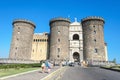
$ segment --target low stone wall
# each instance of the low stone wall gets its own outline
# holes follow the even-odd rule
[[[88,66],[107,66],[105,65],[109,66],[107,65],[111,66],[114,66],[116,64],[111,61],[89,61],[88,64]]]
[[[23,63],[27,64],[34,63],[40,63],[40,61],[27,60],[21,59],[17,59],[5,58],[0,58],[0,64],[9,64],[14,63],[18,64]]]

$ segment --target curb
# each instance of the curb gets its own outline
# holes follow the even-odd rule
[[[2,80],[13,77],[25,74],[33,72],[40,70],[41,69],[36,69],[38,70],[34,70],[25,72],[12,75],[4,77],[1,77],[0,80]]]
[[[65,69],[61,71],[61,72],[57,77],[55,80],[61,80],[62,77],[67,68],[65,68]]]
[[[58,69],[47,76],[39,80],[57,80],[58,80],[58,79],[61,75],[62,72],[65,71],[66,67],[62,67]],[[53,78],[54,78],[55,79],[53,79]]]

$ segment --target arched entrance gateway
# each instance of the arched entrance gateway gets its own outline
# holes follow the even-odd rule
[[[74,52],[73,55],[74,62],[80,62],[80,56],[78,52]]]

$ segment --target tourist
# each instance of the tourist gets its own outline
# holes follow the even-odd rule
[[[42,66],[41,64],[42,69],[42,73],[46,72],[45,71],[45,62],[42,62]]]
[[[46,69],[47,67],[48,74],[50,72],[51,68],[51,66],[49,62],[48,61],[47,59],[45,62]]]

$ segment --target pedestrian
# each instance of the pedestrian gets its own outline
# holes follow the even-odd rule
[[[50,72],[51,68],[51,66],[49,62],[48,61],[47,59],[45,62],[45,66],[47,67],[48,74]]]
[[[45,71],[45,62],[42,62],[41,69],[42,67],[42,73],[46,72]]]

